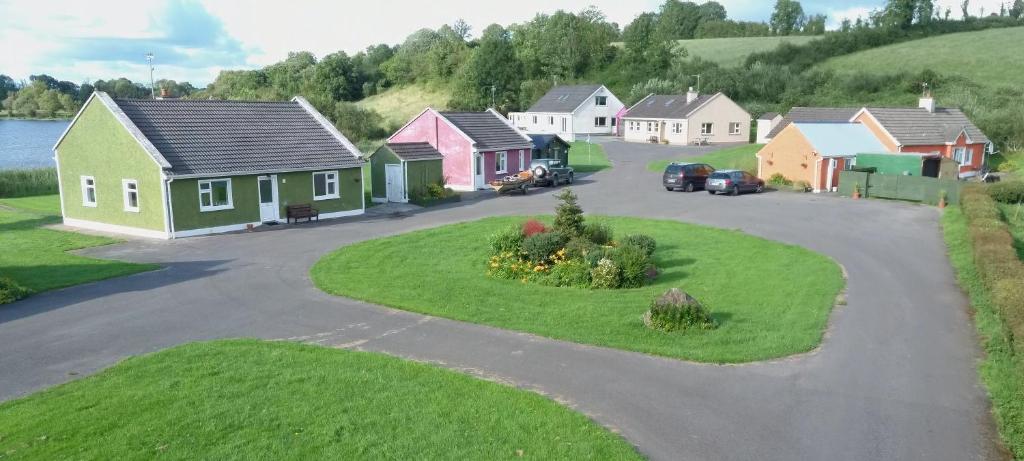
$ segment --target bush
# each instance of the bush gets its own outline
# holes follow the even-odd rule
[[[656,249],[656,241],[650,236],[642,234],[636,234],[632,235],[629,235],[622,239],[621,244],[625,246],[632,245],[642,249],[648,257],[651,257],[654,253]]]
[[[542,233],[547,232],[546,226],[542,223],[534,219],[530,219],[523,224],[522,228],[522,232],[526,237],[530,237]]]
[[[589,254],[600,248],[598,245],[583,237],[574,237],[569,239],[565,246],[566,253],[566,257],[570,259],[576,259],[583,260]]]
[[[606,258],[602,258],[598,263],[591,271],[591,287],[595,289],[614,289],[620,287],[620,270],[616,263],[610,259]]]
[[[799,192],[807,192],[811,190],[810,183],[806,181],[801,180],[795,182],[792,186],[794,191]]]
[[[533,235],[525,238],[522,243],[522,250],[529,261],[537,263],[544,263],[550,261],[552,256],[563,247],[566,242],[562,235],[556,232],[546,232]]]
[[[642,287],[648,279],[648,272],[652,265],[649,258],[644,249],[638,247],[634,245],[624,245],[615,249],[612,253],[612,258],[621,271],[621,287],[626,288],[635,288]]]
[[[650,309],[644,316],[644,322],[650,328],[662,331],[669,332],[692,328],[711,329],[716,327],[715,323],[708,313],[698,301],[677,288],[672,288],[652,302]]]
[[[768,181],[769,185],[778,187],[787,186],[785,187],[792,186],[793,181],[788,179],[780,173],[775,173],[770,177]]]
[[[608,245],[613,241],[614,237],[613,230],[608,226],[602,223],[595,223],[585,223],[583,230],[583,236],[590,241],[598,245]]]
[[[11,279],[4,277],[0,277],[0,304],[5,304],[13,302],[28,296],[31,292],[31,290],[21,286]]]
[[[612,259],[613,248],[607,247],[596,247],[584,256],[585,263],[586,261],[591,268],[597,267],[601,259]]]
[[[496,278],[514,280],[524,280],[531,275],[533,267],[528,262],[522,261],[521,257],[516,253],[506,252],[502,252],[491,257],[488,263],[487,275]]]
[[[58,194],[57,176],[55,168],[40,168],[38,169],[8,170],[0,171],[0,198],[9,198],[40,195]]]
[[[582,235],[584,228],[583,210],[579,207],[576,196],[571,189],[567,188],[556,196],[561,202],[556,208],[556,213],[553,226],[554,230],[570,237]]]
[[[991,197],[998,202],[1014,204],[1024,202],[1024,181],[1006,181],[993,184],[988,187],[988,192]]]
[[[550,272],[540,283],[551,286],[563,287],[586,288],[590,287],[591,279],[591,269],[586,263],[578,259],[567,259],[569,260],[560,261],[552,266]]]
[[[522,244],[525,237],[520,226],[513,225],[491,235],[489,239],[489,243],[491,248],[492,254],[496,255],[506,252],[519,256],[522,252]]]

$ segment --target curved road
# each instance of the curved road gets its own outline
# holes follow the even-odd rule
[[[547,339],[524,334],[382,308],[321,293],[308,281],[308,269],[323,253],[357,241],[498,214],[529,214],[552,209],[555,200],[549,190],[522,197],[478,200],[403,216],[382,216],[277,228],[269,231],[162,242],[139,241],[89,250],[91,255],[164,264],[167,269],[38,295],[0,310],[0,399],[8,399],[102,369],[125,357],[190,341],[239,336],[308,341],[326,345],[377,351],[438,364],[549,395],[617,431],[652,459],[779,460],[952,460],[1005,459],[974,367],[980,355],[967,307],[946,256],[935,208],[909,204],[780,193],[735,198],[665,192],[657,174],[645,171],[646,162],[698,150],[605,141],[615,167],[579,181],[575,187],[588,213],[666,218],[730,228],[812,249],[835,258],[848,271],[847,305],[835,309],[825,341],[816,352],[782,360],[736,366],[704,365]]]

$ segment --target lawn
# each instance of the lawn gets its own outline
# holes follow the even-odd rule
[[[951,262],[956,271],[960,286],[968,293],[974,313],[973,319],[986,353],[979,365],[979,373],[986,387],[993,406],[993,412],[1001,435],[1007,447],[1020,459],[1024,459],[1024,370],[1014,358],[1012,340],[992,301],[975,263],[971,246],[967,221],[959,207],[949,207],[942,218],[943,231]]]
[[[734,363],[781,357],[810,350],[819,344],[832,307],[845,282],[837,265],[829,259],[811,251],[731,231],[668,221],[622,218],[589,218],[611,224],[618,236],[643,232],[658,240],[659,248],[653,257],[661,272],[654,284],[637,289],[599,290],[548,287],[490,278],[485,273],[489,251],[487,236],[524,218],[485,219],[369,241],[339,249],[321,259],[310,271],[315,285],[330,293],[421,313],[526,332],[557,339],[705,362]],[[720,326],[716,329],[663,334],[644,327],[641,317],[655,296],[673,287],[680,287],[704,303]]]
[[[745,37],[677,40],[678,46],[685,48],[689,56],[696,56],[724,67],[732,67],[742,65],[751,53],[775,50],[781,43],[790,43],[794,45],[801,45],[819,38],[819,36],[769,36],[765,37]],[[617,42],[612,44],[619,47],[623,46],[622,42]]]
[[[155,269],[155,265],[144,265],[83,257],[72,254],[67,251],[114,243],[118,241],[110,238],[46,229],[40,226],[60,222],[59,197],[51,195],[8,199],[0,199],[0,257],[0,276],[9,277],[19,284],[36,292],[59,288]]]
[[[595,143],[590,143],[583,141],[570,142],[569,163],[575,171],[584,173],[595,172],[612,167],[609,161],[602,145]]]
[[[757,170],[757,161],[755,154],[764,146],[761,144],[751,144],[728,148],[703,155],[694,157],[686,157],[673,160],[664,160],[652,162],[648,164],[648,170],[659,173],[663,172],[670,162],[702,163],[706,163],[717,169],[737,169],[756,174]]]
[[[982,85],[995,86],[1002,85],[1019,87],[1024,69],[1024,59],[1021,59],[1019,44],[1024,43],[1024,27],[1013,27],[942,35],[875,48],[827,60],[818,67],[844,73],[869,73],[888,74],[897,69],[902,72],[915,73],[928,69],[944,74],[953,74],[966,77]]]
[[[384,117],[387,124],[396,128],[402,126],[429,106],[440,111],[447,109],[450,97],[449,91],[444,88],[438,88],[421,84],[392,87],[381,93],[366,98],[356,103],[361,107],[374,110]]]
[[[283,342],[232,340],[186,345],[127,360],[99,374],[0,405],[0,457],[27,459],[500,459],[523,457],[535,459],[641,459],[628,443],[584,417],[540,395],[434,367],[382,355]]]

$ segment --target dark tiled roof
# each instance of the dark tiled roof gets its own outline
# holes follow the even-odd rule
[[[443,155],[427,142],[418,142],[414,143],[389,143],[385,146],[401,159],[407,161],[443,159]]]
[[[534,144],[535,148],[543,150],[548,147],[550,143],[551,143],[557,139],[563,144],[568,145],[568,143],[555,134],[528,134]]]
[[[936,108],[934,114],[923,108],[867,108],[871,115],[896,139],[899,144],[907,146],[941,144],[955,141],[962,131],[966,131],[971,140],[976,143],[986,143],[990,141],[983,132],[975,126],[965,114],[958,109],[946,108]]]
[[[501,117],[490,111],[481,112],[442,112],[441,115],[447,119],[475,142],[478,149],[483,150],[496,150],[512,148],[533,148],[532,143],[517,130],[511,126]]]
[[[686,95],[651,95],[630,108],[624,117],[631,118],[681,119],[686,119],[694,110],[714,97],[716,95],[701,95],[688,104]]]
[[[855,116],[859,112],[860,108],[841,108],[819,107],[793,107],[780,123],[773,128],[766,137],[773,138],[791,123],[795,122],[814,123],[842,123],[847,122]]]
[[[563,85],[554,87],[527,110],[527,112],[542,112],[565,113],[571,113],[584,102],[602,86],[600,85]]]
[[[779,114],[775,112],[766,112],[759,117],[759,120],[770,120],[775,118],[779,116]]]
[[[204,100],[151,100],[119,99],[114,101],[171,165],[170,173],[180,175],[284,171],[333,167],[342,168],[361,166],[362,161],[296,101],[286,102],[226,101]]]

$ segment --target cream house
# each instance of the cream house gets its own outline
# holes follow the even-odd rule
[[[660,143],[680,145],[750,142],[751,117],[749,113],[721,92],[711,95],[701,95],[691,88],[685,95],[649,95],[628,109],[623,118],[623,136],[626,141]]]

